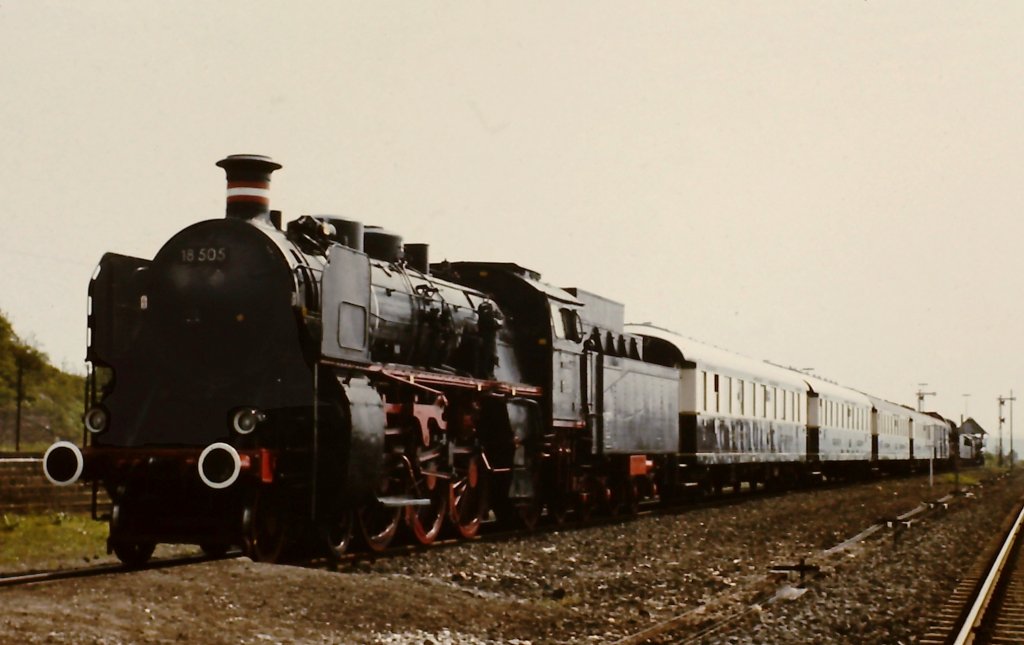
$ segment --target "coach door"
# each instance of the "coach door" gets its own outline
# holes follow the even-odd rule
[[[809,462],[817,462],[820,458],[820,431],[821,419],[818,393],[813,392],[808,392],[807,401],[807,421],[806,460]]]

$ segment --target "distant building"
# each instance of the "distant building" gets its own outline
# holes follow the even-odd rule
[[[968,440],[979,452],[985,449],[985,438],[988,434],[973,418],[969,418],[962,423],[958,429],[960,437],[961,450]]]

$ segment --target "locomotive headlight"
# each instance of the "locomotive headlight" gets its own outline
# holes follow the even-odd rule
[[[84,416],[84,423],[86,428],[90,433],[97,434],[103,432],[107,427],[109,423],[109,414],[104,408],[97,406],[88,410]]]
[[[232,421],[232,428],[239,434],[246,435],[252,432],[260,422],[264,421],[267,415],[256,409],[248,408],[237,411],[233,416]]]

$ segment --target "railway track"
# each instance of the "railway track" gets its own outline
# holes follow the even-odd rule
[[[35,572],[5,576],[0,576],[0,588],[46,583],[72,579],[95,577],[138,571],[152,570],[191,565],[215,560],[236,558],[242,554],[235,552],[230,552],[222,556],[214,556],[200,555],[164,558],[151,561],[145,565],[137,567],[127,567],[121,563],[103,564],[94,566]]]
[[[1024,524],[1024,504],[1020,504],[1004,525],[1004,531],[999,538],[979,560],[958,587],[940,613],[938,620],[920,642],[924,644],[1011,643],[1024,643],[1024,562],[1021,557],[1021,531]]]

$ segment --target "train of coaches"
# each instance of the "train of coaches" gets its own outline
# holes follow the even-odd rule
[[[238,544],[253,558],[274,561],[294,547],[319,546],[340,554],[356,539],[367,549],[384,550],[398,534],[427,545],[446,531],[470,538],[487,518],[522,525],[633,510],[644,500],[670,501],[727,486],[789,485],[802,480],[911,469],[980,458],[979,442],[939,415],[923,413],[797,371],[742,357],[651,325],[625,325],[623,305],[581,289],[555,287],[532,270],[507,262],[430,262],[426,244],[404,244],[399,235],[337,216],[305,215],[285,225],[269,204],[270,174],[281,165],[257,155],[233,155],[217,163],[227,172],[227,217],[199,222],[175,234],[151,260],[107,253],[90,282],[87,359],[91,365],[83,446],[58,441],[44,455],[44,472],[55,485],[92,482],[96,516],[110,521],[109,548],[129,565],[146,561],[158,542],[195,543],[214,554]],[[109,514],[101,514],[103,493],[111,502]]]

